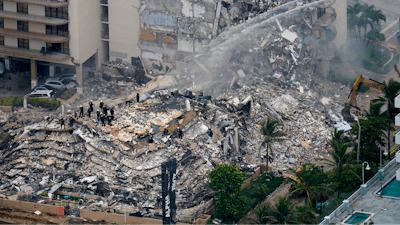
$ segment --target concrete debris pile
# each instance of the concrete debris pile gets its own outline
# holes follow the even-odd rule
[[[109,98],[122,95],[126,95],[137,89],[140,85],[149,81],[150,79],[146,77],[144,72],[143,67],[136,67],[124,61],[120,62],[114,61],[107,64],[102,65],[101,69],[95,72],[93,76],[85,80],[84,96],[90,96],[90,98]]]
[[[329,82],[324,78],[315,75],[315,64],[320,50],[315,46],[326,46],[330,44],[318,38],[312,30],[321,28],[322,24],[330,24],[327,17],[324,23],[312,20],[312,13],[319,7],[328,8],[333,1],[321,1],[309,4],[305,1],[293,1],[260,15],[223,33],[211,43],[206,54],[186,58],[184,69],[174,69],[169,75],[152,80],[146,87],[141,88],[131,78],[130,82],[113,80],[106,82],[98,73],[89,83],[85,95],[102,98],[118,95],[128,95],[122,102],[114,99],[104,103],[115,108],[115,119],[110,126],[101,127],[94,118],[79,119],[71,128],[61,130],[58,118],[49,117],[23,126],[9,126],[3,129],[8,135],[0,144],[0,193],[8,198],[13,199],[30,193],[32,201],[43,201],[39,195],[47,195],[54,201],[74,195],[82,209],[117,212],[125,209],[131,215],[161,216],[161,164],[171,158],[176,158],[178,162],[176,184],[177,218],[181,221],[191,221],[209,209],[213,192],[208,187],[208,173],[218,164],[237,164],[250,175],[258,165],[269,161],[276,175],[309,162],[318,163],[329,156],[329,138],[333,127],[346,125],[339,112],[350,88]],[[266,148],[260,147],[264,137],[260,131],[261,125],[269,117],[278,120],[281,125],[278,129],[286,134],[281,141],[272,142],[273,153],[266,160]],[[111,64],[103,71],[124,76],[134,71],[122,64]],[[131,94],[136,86],[140,92],[140,104],[135,101],[136,94]],[[271,1],[251,1],[259,4]]]

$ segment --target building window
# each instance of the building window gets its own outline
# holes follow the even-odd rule
[[[51,53],[52,52],[56,53],[60,53],[69,55],[69,42],[66,42],[62,43],[46,43],[46,46],[47,52]]]
[[[0,18],[0,28],[4,28],[4,18]]]
[[[28,4],[26,3],[17,3],[17,12],[21,13],[28,14]]]
[[[22,48],[29,49],[29,39],[18,38],[18,48]]]
[[[28,22],[18,21],[17,22],[17,29],[20,31],[29,31],[29,24]]]
[[[4,45],[4,36],[0,36],[0,45]]]
[[[3,1],[0,1],[0,10],[3,10]]]
[[[317,8],[317,18],[319,18],[323,16],[326,12],[326,9],[324,8]]]
[[[68,24],[63,25],[57,26],[46,25],[46,34],[49,34],[63,36],[68,37],[69,35],[68,28]]]
[[[47,7],[45,9],[45,16],[48,17],[59,18],[64,19],[68,19],[68,6],[64,6],[66,7],[55,8]]]

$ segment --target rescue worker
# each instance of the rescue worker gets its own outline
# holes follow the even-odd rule
[[[73,127],[74,121],[73,117],[71,116],[73,115],[70,115],[69,122],[69,127]]]
[[[137,103],[139,103],[140,97],[139,92],[137,92],[136,97]]]
[[[63,117],[61,117],[60,121],[61,125],[61,129],[63,129],[63,126],[65,129],[65,122]]]
[[[79,117],[82,118],[83,116],[83,107],[84,106],[80,105],[80,112]]]
[[[100,108],[103,108],[104,104],[102,99],[100,102]]]
[[[150,134],[149,137],[149,143],[153,143],[154,142],[152,134]]]
[[[105,115],[102,113],[100,113],[100,119],[103,127],[104,125],[105,127]]]
[[[108,124],[111,126],[113,124],[111,124],[113,117],[111,116],[106,116],[108,120]]]
[[[99,122],[100,118],[100,112],[98,108],[97,110],[97,122]]]
[[[179,126],[177,127],[178,137],[178,138],[182,139],[182,135],[183,133]]]
[[[108,114],[108,110],[106,106],[103,106],[103,112],[106,116]]]
[[[164,133],[163,131],[165,137],[166,136],[168,135],[168,129],[164,129]]]
[[[91,99],[89,103],[89,107],[91,111],[92,113],[93,111],[93,103]]]
[[[114,116],[114,111],[112,107],[110,107],[110,112],[111,116]]]
[[[88,117],[91,118],[91,108],[89,106],[87,109]]]

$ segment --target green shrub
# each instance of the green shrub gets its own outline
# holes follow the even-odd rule
[[[28,103],[34,106],[38,106],[46,108],[51,108],[49,109],[56,110],[61,105],[60,102],[56,101],[57,100],[52,100],[44,98],[39,98],[29,97],[28,99]]]
[[[47,197],[48,195],[49,194],[45,191],[41,193],[41,196]]]
[[[4,98],[0,99],[0,105],[5,106],[16,106],[23,105],[23,97],[18,97],[20,98],[14,97],[6,97],[8,98]]]
[[[75,94],[77,93],[77,92],[76,88],[71,88],[73,89],[69,89],[62,93],[60,97],[60,98],[64,100],[68,100],[70,98]]]

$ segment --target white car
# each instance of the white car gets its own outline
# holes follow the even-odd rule
[[[53,90],[53,88],[49,86],[42,85],[40,86],[39,86],[35,88],[34,89],[33,91],[48,90]]]
[[[28,95],[29,97],[46,98],[52,98],[54,95],[54,91],[52,90],[36,90],[34,91]]]
[[[57,78],[60,79],[69,80],[76,81],[76,74],[72,73],[65,73],[58,75]]]
[[[56,89],[68,89],[72,88],[76,86],[76,83],[61,79],[51,79],[53,78],[46,80],[45,84],[43,85],[48,86],[49,86]]]

